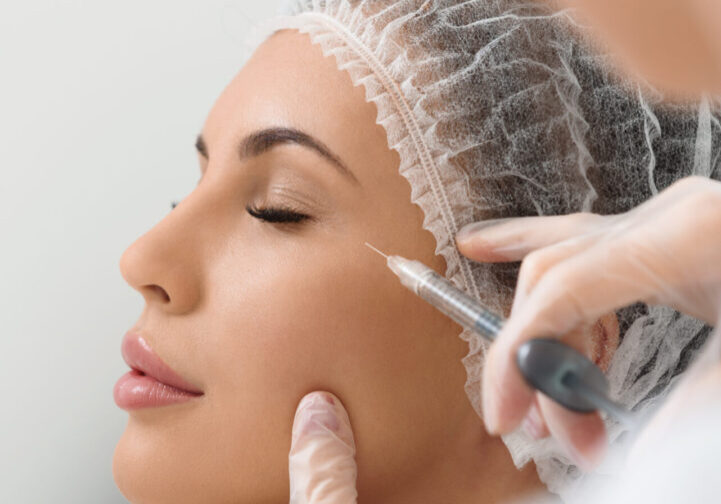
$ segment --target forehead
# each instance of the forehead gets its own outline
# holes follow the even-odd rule
[[[363,143],[378,141],[375,119],[375,107],[366,102],[362,87],[354,87],[348,74],[338,70],[334,58],[323,56],[320,47],[311,43],[309,37],[291,30],[276,33],[259,46],[251,58],[225,89],[213,107],[206,121],[203,133],[209,144],[235,141],[254,130],[275,126],[295,127],[316,136],[340,152],[352,157]]]

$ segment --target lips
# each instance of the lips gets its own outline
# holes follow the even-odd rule
[[[152,349],[140,335],[129,331],[124,336],[121,349],[124,360],[132,369],[118,380],[114,388],[114,398],[117,405],[121,408],[127,410],[163,406],[185,402],[203,395],[203,391],[189,383],[168,366]]]

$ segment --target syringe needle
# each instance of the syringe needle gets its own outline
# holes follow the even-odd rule
[[[365,241],[365,245],[385,258],[388,259],[388,255],[385,254],[369,243]]]

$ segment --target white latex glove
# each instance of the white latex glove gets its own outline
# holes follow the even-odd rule
[[[715,357],[715,365],[696,366],[686,373],[667,401],[633,443],[631,453],[620,472],[604,485],[592,484],[584,487],[584,482],[577,488],[572,501],[587,504],[635,504],[642,503],[665,504],[691,503],[696,504],[718,504],[721,493],[721,480],[718,476],[718,458],[721,451],[721,356],[718,344],[715,350],[705,349],[701,360],[707,357]],[[522,504],[537,504],[541,495],[527,497]],[[717,334],[716,339],[721,338],[721,334]]]
[[[458,247],[463,254],[474,260],[490,262],[523,260],[510,318],[488,353],[482,382],[484,417],[489,433],[506,433],[517,427],[527,414],[534,400],[536,405],[527,418],[541,431],[547,428],[582,468],[590,469],[599,461],[606,447],[604,426],[598,414],[579,415],[566,410],[529,388],[518,371],[515,362],[516,349],[530,338],[555,336],[567,339],[571,332],[588,325],[610,312],[638,301],[668,305],[712,324],[717,323],[721,306],[721,183],[700,177],[690,177],[677,183],[629,213],[607,217],[585,214],[551,217],[532,217],[479,223],[464,228],[457,237]]]
[[[582,502],[590,504],[634,504],[640,502],[652,502],[656,504],[675,504],[681,502],[691,502],[695,504],[717,503],[721,494],[721,480],[718,476],[718,457],[721,452],[721,332],[717,331],[705,348],[701,356],[673,390],[670,397],[636,439],[626,465],[620,476],[606,492],[591,491]]]
[[[656,453],[674,444],[690,451],[696,450],[700,455],[707,454],[710,446],[715,459],[721,451],[721,329],[717,324],[717,328],[711,339],[705,346],[701,355],[681,379],[672,391],[669,398],[635,439],[629,458],[629,466],[640,470],[656,457]],[[704,450],[683,441],[683,439],[700,439],[695,445],[707,444]],[[708,469],[716,470],[718,465],[714,459]],[[721,488],[721,479],[716,478],[719,490]],[[701,468],[692,468],[697,472]],[[680,449],[673,445],[673,449]]]
[[[357,499],[356,480],[355,444],[348,416],[339,399],[329,392],[313,392],[303,397],[298,406],[293,423],[292,442],[289,456],[290,504],[355,504]]]

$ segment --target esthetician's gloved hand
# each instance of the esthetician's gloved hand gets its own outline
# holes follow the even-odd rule
[[[289,454],[290,504],[354,504],[357,498],[356,479],[355,445],[348,415],[337,397],[327,392],[313,392],[303,397],[297,408],[293,424],[291,449]]]
[[[639,502],[651,502],[655,504],[674,504],[679,502],[716,503],[721,492],[721,481],[718,477],[718,455],[721,451],[721,437],[718,432],[721,425],[721,332],[718,328],[707,343],[701,354],[684,374],[660,409],[634,440],[623,471],[601,492],[595,487],[587,498],[578,501],[587,504],[635,504]]]
[[[712,324],[716,323],[721,312],[721,183],[704,178],[692,177],[680,181],[647,202],[626,214],[605,217],[591,214],[511,219],[465,227],[457,237],[458,247],[463,254],[477,261],[494,262],[523,260],[511,315],[488,354],[483,377],[483,403],[486,426],[491,433],[506,433],[517,427],[526,415],[537,433],[550,431],[582,468],[591,469],[600,459],[606,447],[605,430],[599,414],[579,415],[566,410],[539,394],[535,394],[525,383],[515,364],[516,349],[524,342],[535,337],[562,336],[593,323],[605,314],[638,301],[667,305]]]

